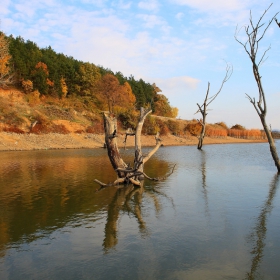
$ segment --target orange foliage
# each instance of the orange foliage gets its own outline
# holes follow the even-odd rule
[[[48,77],[49,73],[48,68],[46,64],[42,62],[38,62],[35,67],[36,69],[40,69],[40,67],[43,71],[44,72],[45,72]]]
[[[53,82],[47,78],[47,82],[46,80],[47,85],[53,87],[54,86],[54,82]]]
[[[198,122],[194,122],[196,123],[191,123],[187,124],[186,128],[185,126],[185,131],[189,131],[190,134],[196,136],[198,136],[200,134],[202,125]]]
[[[22,87],[25,93],[30,93],[33,89],[33,82],[30,80],[22,80]]]
[[[118,80],[114,75],[110,74],[105,74],[100,80],[98,84],[99,94],[99,99],[102,104],[106,106],[107,104],[107,109],[111,112],[115,112],[114,108],[119,107],[131,108],[134,104],[136,101],[135,97],[129,84],[129,83],[125,82],[124,85],[120,85]]]
[[[214,138],[222,138],[227,137],[227,130],[223,129],[218,129],[208,128],[207,126],[205,136],[211,137]]]
[[[266,137],[264,132],[260,130],[256,129],[247,130],[233,129],[229,129],[228,132],[228,136],[237,138],[246,139],[265,139],[265,137]]]

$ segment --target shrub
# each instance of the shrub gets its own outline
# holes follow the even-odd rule
[[[160,131],[159,127],[158,127],[154,117],[152,117],[148,115],[145,120],[145,121],[143,125],[142,132],[143,134],[154,135],[158,132]]]
[[[219,123],[215,123],[218,125],[224,128],[224,129],[228,129],[227,125],[223,122],[217,122]]]
[[[23,80],[22,83],[22,87],[25,93],[29,93],[32,92],[33,88],[33,82],[30,80]]]
[[[180,126],[178,122],[174,120],[168,120],[167,122],[167,126],[171,133],[175,135],[180,135],[181,133]]]
[[[188,131],[191,135],[196,136],[198,136],[200,134],[202,125],[198,122],[194,122],[196,123],[191,123],[187,124],[186,128],[185,126],[185,131]]]
[[[24,134],[25,132],[21,129],[15,126],[12,126],[8,127],[4,127],[3,130],[5,132],[15,133],[20,134]]]
[[[239,124],[235,124],[235,125],[231,127],[231,129],[240,130],[245,130],[245,127]]]

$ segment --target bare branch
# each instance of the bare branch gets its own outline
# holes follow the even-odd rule
[[[150,180],[155,181],[162,181],[166,179],[172,174],[173,174],[174,170],[176,166],[176,164],[175,164],[172,169],[170,173],[163,177],[153,178],[150,177],[143,172],[144,177]]]
[[[211,100],[205,105],[207,106],[215,100],[215,99],[221,91],[224,85],[230,78],[233,72],[233,66],[228,64],[227,63],[226,69],[226,73],[224,78],[218,91],[215,95],[208,99],[209,100]],[[210,83],[208,83],[208,89],[206,97],[207,96],[208,96],[209,91]]]

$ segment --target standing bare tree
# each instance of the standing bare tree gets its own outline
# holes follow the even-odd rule
[[[201,126],[201,131],[199,137],[198,135],[198,139],[199,139],[197,148],[200,150],[202,149],[203,142],[205,135],[206,128],[206,124],[207,108],[210,103],[212,103],[221,91],[224,85],[229,79],[231,76],[233,71],[233,67],[231,65],[227,64],[226,68],[226,72],[225,76],[217,93],[211,97],[207,97],[209,96],[210,86],[210,82],[208,82],[208,86],[206,94],[204,101],[202,105],[200,105],[197,103],[198,108],[199,108],[197,112],[196,113],[200,112],[202,116],[202,120],[198,120],[202,127]]]
[[[259,59],[257,57],[259,49],[259,45],[265,34],[271,24],[276,18],[277,13],[271,18],[267,24],[262,23],[264,17],[272,5],[272,3],[264,12],[259,19],[255,25],[253,22],[252,14],[250,10],[250,24],[244,27],[245,33],[248,39],[244,42],[240,41],[237,37],[239,33],[240,29],[236,28],[235,37],[236,41],[243,46],[244,50],[248,55],[252,63],[254,77],[258,87],[259,95],[258,101],[251,97],[247,93],[246,95],[249,100],[253,105],[260,119],[267,137],[270,147],[270,151],[273,159],[277,168],[278,172],[280,172],[280,163],[276,148],[275,143],[270,130],[266,122],[267,107],[265,94],[261,80],[261,76],[259,72],[259,68],[266,58],[266,55],[270,48],[270,46],[262,53]]]

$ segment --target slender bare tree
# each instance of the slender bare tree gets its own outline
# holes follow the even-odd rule
[[[210,82],[208,82],[208,86],[206,94],[204,101],[202,105],[199,105],[197,102],[198,110],[196,113],[200,112],[202,116],[202,119],[197,121],[202,125],[200,134],[198,137],[198,144],[197,148],[200,150],[202,149],[204,137],[205,137],[206,125],[207,108],[210,103],[212,103],[221,91],[225,83],[228,81],[232,74],[233,70],[233,69],[232,65],[227,64],[226,68],[226,72],[225,76],[217,93],[211,97],[209,97],[210,86]]]
[[[272,3],[264,12],[256,23],[253,22],[252,14],[251,10],[250,12],[249,25],[243,27],[247,38],[246,42],[240,41],[237,37],[241,29],[236,28],[235,39],[238,43],[242,45],[245,51],[248,55],[252,63],[254,77],[258,87],[259,95],[258,101],[251,97],[247,93],[246,95],[249,100],[253,105],[260,119],[262,124],[270,146],[270,151],[273,159],[277,168],[278,172],[280,172],[280,163],[276,148],[275,143],[270,130],[266,122],[267,108],[265,93],[263,87],[259,70],[259,68],[266,59],[267,52],[270,50],[270,45],[259,57],[258,55],[259,47],[260,43],[269,27],[276,18],[278,12],[266,23],[262,22],[265,15],[272,5]]]

